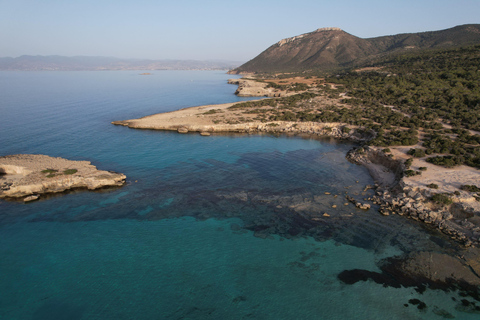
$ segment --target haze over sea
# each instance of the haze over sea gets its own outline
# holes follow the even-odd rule
[[[44,154],[75,160],[89,160],[100,169],[125,173],[128,179],[125,187],[97,192],[77,191],[26,204],[13,201],[0,201],[0,319],[381,319],[439,319],[448,315],[463,319],[477,319],[478,315],[461,312],[457,304],[462,298],[455,292],[427,290],[422,295],[411,288],[391,288],[369,281],[360,281],[352,285],[343,284],[336,276],[344,270],[358,269],[380,271],[376,263],[382,259],[415,249],[441,250],[441,234],[427,232],[421,225],[399,216],[383,217],[373,210],[366,212],[343,204],[345,191],[360,197],[369,196],[371,191],[363,192],[365,185],[374,183],[365,168],[347,162],[344,155],[353,145],[332,140],[264,135],[216,135],[208,137],[192,134],[131,129],[110,125],[111,121],[129,119],[191,106],[240,101],[234,94],[235,87],[225,82],[230,76],[218,71],[157,71],[142,77],[138,71],[109,72],[0,72],[0,110],[2,117],[0,128],[0,155],[24,153]],[[417,298],[429,306],[422,311],[408,302]],[[331,217],[313,221],[311,215],[329,211]],[[318,204],[315,212],[298,209],[313,201]]]

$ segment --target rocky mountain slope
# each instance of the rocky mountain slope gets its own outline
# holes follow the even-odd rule
[[[290,38],[284,39],[273,45],[253,59],[229,72],[234,74],[245,73],[294,72],[309,70],[328,70],[340,67],[352,67],[373,59],[381,57],[386,54],[395,53],[401,53],[409,50],[428,49],[476,44],[480,43],[480,24],[470,24],[439,31],[403,34],[364,39],[352,35],[338,28],[322,28],[315,31]]]

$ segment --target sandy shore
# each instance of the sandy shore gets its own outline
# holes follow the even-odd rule
[[[111,122],[114,124],[127,126],[132,128],[145,129],[168,130],[177,130],[180,128],[189,128],[189,131],[218,131],[219,126],[214,123],[220,116],[218,114],[228,112],[228,108],[236,103],[228,103],[226,104],[209,105],[186,108],[170,112],[156,114],[136,119]],[[211,112],[216,109],[215,114],[204,114],[210,112]]]

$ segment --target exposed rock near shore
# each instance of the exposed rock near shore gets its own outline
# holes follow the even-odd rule
[[[376,147],[365,147],[352,150],[348,153],[347,157],[350,161],[367,166],[378,185],[375,195],[371,200],[376,204],[380,204],[380,212],[384,215],[397,214],[430,224],[457,241],[468,247],[474,244],[480,244],[480,214],[478,202],[467,192],[462,191],[451,197],[452,204],[435,203],[431,198],[438,193],[429,188],[413,183],[408,177],[404,177],[405,164],[401,161],[392,159]],[[442,169],[438,168],[433,175],[441,176]],[[387,176],[387,179],[381,179],[383,172],[383,177]],[[480,173],[474,172],[479,178]]]
[[[386,187],[393,187],[398,183],[403,176],[404,167],[402,163],[387,156],[381,151],[375,148],[367,147],[363,147],[361,148],[353,149],[349,152],[347,154],[346,158],[352,162],[367,167],[371,175],[379,186]]]
[[[99,170],[88,161],[74,161],[42,155],[21,154],[0,157],[0,198],[24,198],[24,201],[32,201],[38,199],[41,194],[62,192],[68,190],[76,188],[85,188],[92,190],[110,186],[122,186],[125,182],[126,176],[120,173],[111,172]]]

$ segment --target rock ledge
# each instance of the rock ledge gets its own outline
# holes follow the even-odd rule
[[[88,161],[73,161],[60,158],[51,157],[44,155],[21,154],[0,157],[0,198],[26,198],[26,201],[35,200],[29,196],[35,197],[41,194],[62,192],[68,190],[76,188],[85,188],[92,190],[109,186],[120,186],[124,184],[126,177],[124,174],[99,170]]]

